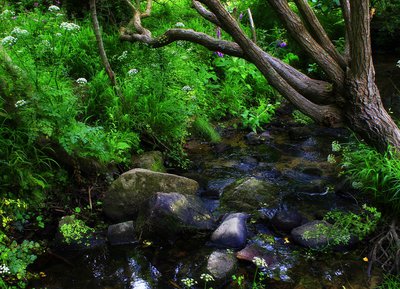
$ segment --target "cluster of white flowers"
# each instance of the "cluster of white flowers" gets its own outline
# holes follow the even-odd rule
[[[48,11],[52,12],[56,12],[61,10],[60,9],[59,7],[55,5],[51,5],[50,7],[49,5]]]
[[[130,69],[127,74],[130,76],[132,76],[138,73],[139,72],[138,69],[133,68],[135,69]]]
[[[192,91],[192,88],[190,86],[186,85],[187,86],[182,87],[182,90],[186,92]]]
[[[16,38],[12,36],[7,36],[1,40],[2,47],[3,46],[12,46],[17,42],[17,38]]]
[[[400,67],[400,60],[398,60],[396,65],[399,69]]]
[[[263,267],[265,268],[269,266],[268,265],[265,260],[265,259],[258,257],[254,257],[252,260],[252,261],[256,266],[260,268]]]
[[[77,83],[82,85],[87,83],[87,80],[84,78],[79,78],[76,80],[76,84]]]
[[[175,27],[180,28],[186,27],[185,26],[185,24],[181,22],[177,22],[175,25]]]
[[[333,154],[329,154],[327,157],[327,162],[331,164],[335,164],[336,163],[336,159],[334,155]]]
[[[119,56],[117,58],[118,61],[122,61],[126,59],[128,54],[128,51],[123,51],[123,53]]]
[[[12,30],[11,34],[16,36],[20,36],[27,35],[30,33],[27,30],[19,28],[20,27],[16,27]]]
[[[200,279],[204,280],[205,282],[209,282],[214,281],[214,280],[213,276],[209,274],[203,273],[202,275],[201,273]]]
[[[51,45],[49,41],[47,40],[42,40],[42,42],[40,42],[44,45],[43,46],[47,47],[51,47]]]
[[[27,101],[23,100],[18,100],[15,104],[15,106],[16,108],[24,106],[26,103],[27,105]]]
[[[63,22],[60,24],[60,28],[68,31],[72,31],[79,30],[80,28],[80,26],[74,23],[68,22]]]
[[[183,278],[185,279],[181,279],[182,283],[187,287],[191,287],[195,285],[196,283],[197,285],[197,281],[191,278]]]
[[[340,152],[341,150],[341,146],[338,141],[333,141],[331,145],[332,147],[332,151],[335,152]]]
[[[55,34],[56,37],[61,37],[62,35],[62,34],[58,32],[58,33]]]
[[[15,14],[15,12],[10,10],[5,10],[0,14],[0,18],[5,18],[10,16],[14,16]]]
[[[0,275],[2,275],[10,273],[10,269],[5,265],[3,264],[1,265],[0,266]]]

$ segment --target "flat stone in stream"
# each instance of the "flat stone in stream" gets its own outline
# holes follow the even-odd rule
[[[294,241],[299,244],[306,247],[313,249],[320,249],[325,247],[329,245],[330,239],[321,232],[321,227],[329,227],[332,225],[325,221],[315,220],[317,221],[312,221],[305,224],[296,228],[291,231],[291,235]]]
[[[137,168],[124,173],[116,180],[112,184],[110,188],[107,192],[104,199],[104,212],[110,219],[121,221],[131,220],[136,217],[140,209],[146,206],[151,197],[152,197],[158,192],[175,192],[188,195],[195,195],[199,187],[198,183],[196,181],[180,176],[171,174],[156,172],[144,169]]]
[[[229,279],[230,280],[232,275],[235,271],[237,266],[237,260],[233,253],[229,253],[226,251],[214,251],[209,257],[207,263],[207,269],[210,274],[217,280],[215,281],[221,281],[225,279]]]
[[[147,209],[145,208],[138,219],[137,224],[145,233],[155,234],[159,239],[171,239],[177,234],[185,232],[214,230],[216,226],[215,220],[205,206],[200,198],[196,196],[186,195],[175,193],[170,193],[158,192],[151,198]]]
[[[238,181],[226,187],[221,197],[221,207],[226,210],[232,210],[252,213],[257,210],[262,206],[266,206],[271,207],[275,206],[279,203],[278,198],[279,187],[271,183],[257,179],[253,177],[249,177]]]

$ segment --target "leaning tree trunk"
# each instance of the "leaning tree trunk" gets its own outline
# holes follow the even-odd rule
[[[136,0],[134,5],[130,0],[125,0],[133,12],[133,16],[127,28],[120,28],[120,39],[124,41],[143,42],[155,48],[164,46],[178,40],[184,40],[199,44],[213,51],[220,51],[226,54],[243,58],[256,65],[268,82],[301,111],[323,125],[334,127],[347,126],[365,139],[365,141],[382,151],[389,146],[400,148],[400,131],[384,108],[376,85],[371,53],[369,23],[370,25],[369,0],[340,0],[345,24],[346,38],[345,50],[342,54],[338,52],[306,0],[295,0],[300,15],[292,11],[288,4],[288,0],[267,0],[272,8],[277,12],[288,31],[298,43],[315,61],[325,73],[329,81],[314,80],[287,64],[263,51],[255,42],[250,39],[240,27],[237,21],[227,10],[219,0],[192,0],[192,5],[203,18],[220,27],[232,37],[233,41],[228,41],[214,38],[206,34],[187,29],[170,29],[161,36],[156,38],[152,37],[151,32],[142,25],[141,18],[150,16],[151,6],[151,0],[147,0],[147,8],[143,14],[140,10],[140,0]]]

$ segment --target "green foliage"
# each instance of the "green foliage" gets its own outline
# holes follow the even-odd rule
[[[87,239],[91,233],[93,233],[93,229],[87,226],[83,220],[77,219],[75,215],[63,217],[61,221],[60,232],[63,236],[63,240],[68,244],[72,244],[74,243],[87,245]]]
[[[343,151],[343,158],[341,162],[341,166],[343,170],[343,174],[350,179],[354,187],[372,195],[377,203],[392,209],[396,212],[400,212],[400,184],[399,180],[400,172],[400,161],[396,153],[389,148],[383,155],[374,149],[362,143],[357,143],[346,147]]]
[[[41,250],[40,245],[36,242],[25,240],[19,243],[11,238],[11,232],[15,230],[22,231],[25,224],[32,218],[28,211],[28,204],[20,199],[14,198],[4,198],[0,200],[0,282],[0,288],[25,288],[27,280],[32,277],[27,271],[27,267],[34,262]]]
[[[386,275],[382,283],[378,288],[379,289],[396,289],[400,288],[400,276],[398,275]]]
[[[362,240],[376,229],[378,223],[381,217],[381,213],[374,207],[370,207],[364,204],[361,210],[358,214],[351,212],[345,212],[337,210],[328,212],[323,219],[333,225],[331,226],[327,226],[322,224],[319,226],[317,231],[309,231],[304,234],[304,238],[313,238],[321,236],[325,236],[329,240],[329,246],[348,244],[352,237]]]
[[[243,126],[251,129],[255,132],[259,129],[264,125],[270,122],[272,118],[274,115],[276,107],[280,105],[279,101],[273,105],[268,103],[264,101],[261,101],[260,105],[258,107],[254,107],[249,109],[245,109],[241,116],[243,120]]]
[[[215,143],[220,141],[221,139],[220,135],[218,133],[206,118],[202,117],[197,117],[194,121],[192,125],[192,130],[195,135],[202,138]]]
[[[295,122],[299,124],[306,125],[314,123],[314,121],[309,117],[298,110],[294,110],[292,114],[292,116]]]

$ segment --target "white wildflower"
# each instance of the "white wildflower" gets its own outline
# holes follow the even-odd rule
[[[15,104],[15,106],[16,108],[24,106],[26,103],[27,105],[27,101],[23,100],[18,100]]]
[[[138,73],[139,72],[138,69],[130,69],[127,74],[130,76],[132,76]]]
[[[87,83],[87,80],[84,78],[79,78],[76,80],[76,84],[77,83],[82,85]]]
[[[61,17],[65,15],[61,13],[57,13],[56,16],[57,17]]]
[[[42,40],[41,44],[42,43],[45,47],[50,47],[51,45],[49,41],[47,40]]]
[[[80,26],[74,23],[68,22],[63,22],[60,24],[60,28],[68,31],[72,31],[79,30],[80,28]]]
[[[11,34],[16,36],[20,36],[27,35],[30,33],[27,30],[19,28],[20,27],[16,27],[12,30]]]
[[[0,266],[0,275],[4,275],[10,273],[10,269],[4,264],[3,264],[1,265]]]
[[[10,10],[4,10],[0,15],[0,16],[5,17],[10,16],[14,16],[15,14],[15,12]]]
[[[201,273],[200,279],[204,280],[205,282],[209,282],[214,281],[214,280],[213,276],[209,274],[203,273],[202,275]]]
[[[327,158],[327,162],[331,164],[335,164],[336,162],[335,156],[333,154],[329,154]]]
[[[123,51],[123,53],[119,56],[117,57],[118,61],[122,61],[126,59],[128,54],[128,51]]]
[[[18,39],[12,36],[7,36],[1,40],[2,47],[3,46],[13,46],[16,42],[17,40]]]
[[[256,266],[260,268],[263,267],[265,268],[269,266],[268,265],[265,260],[265,259],[258,257],[254,257],[252,260],[252,261]]]
[[[62,34],[58,32],[58,33],[55,34],[56,37],[61,37],[62,35]]]
[[[197,281],[193,280],[195,279],[189,278],[183,278],[185,279],[181,279],[182,283],[187,287],[191,287],[195,285],[196,283],[197,285]]]
[[[188,92],[194,90],[189,86],[187,85],[183,87],[182,88],[183,91]]]
[[[335,152],[340,152],[341,150],[341,146],[338,141],[333,141],[331,145],[332,147],[332,151]]]
[[[50,7],[49,5],[48,11],[52,12],[56,12],[61,10],[60,9],[59,7],[55,5],[51,5]]]
[[[180,28],[186,27],[185,26],[185,24],[181,22],[177,22],[175,25],[175,27]]]
[[[399,69],[400,67],[400,60],[398,60],[396,65]]]

